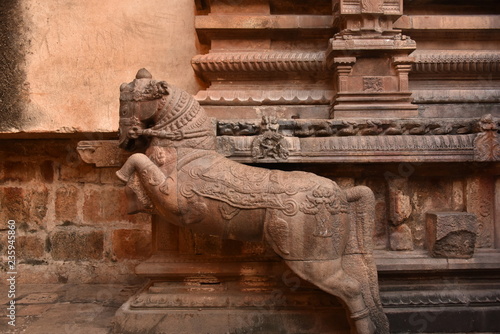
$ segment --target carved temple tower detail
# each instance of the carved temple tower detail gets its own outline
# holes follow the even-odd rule
[[[333,4],[334,15],[341,30],[330,41],[326,56],[327,63],[334,71],[333,75],[336,93],[332,101],[331,118],[363,118],[396,117],[403,118],[414,117],[418,115],[417,106],[412,104],[412,100],[408,82],[408,74],[411,69],[415,59],[409,56],[416,48],[416,43],[410,38],[402,34],[400,30],[394,29],[393,24],[403,13],[402,8],[403,0],[335,0]]]

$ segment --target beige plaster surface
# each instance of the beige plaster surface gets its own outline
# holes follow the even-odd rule
[[[25,120],[20,130],[31,132],[75,132],[116,131],[118,127],[119,86],[123,82],[130,82],[139,68],[146,67],[156,78],[163,79],[194,94],[200,89],[190,64],[191,57],[198,53],[196,49],[197,42],[194,26],[194,1],[160,0],[139,1],[133,0],[23,0],[23,17],[26,27],[26,37],[29,41],[26,59],[26,88],[29,94]],[[18,132],[18,128],[6,132]]]

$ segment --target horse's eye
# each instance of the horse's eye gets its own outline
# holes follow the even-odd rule
[[[127,116],[129,111],[129,109],[127,105],[122,105],[120,108],[120,116]]]

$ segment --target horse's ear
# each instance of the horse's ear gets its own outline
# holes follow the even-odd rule
[[[166,81],[160,81],[156,83],[158,93],[162,94],[163,95],[168,95],[169,93],[169,87]]]

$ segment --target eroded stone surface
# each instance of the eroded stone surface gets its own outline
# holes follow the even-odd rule
[[[477,232],[476,222],[477,220],[474,214],[463,212],[432,212],[427,214],[427,231],[429,246],[429,250],[434,257],[455,258],[469,258],[473,256],[475,248]]]

